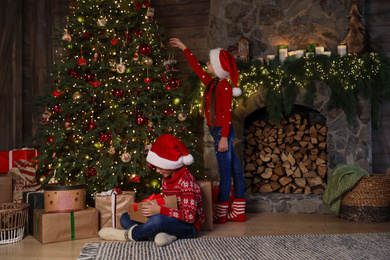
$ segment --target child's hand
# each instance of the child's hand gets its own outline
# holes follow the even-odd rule
[[[224,152],[228,151],[228,141],[226,137],[222,137],[219,142],[218,147],[218,152]]]
[[[171,38],[169,42],[172,47],[177,47],[181,49],[182,50],[186,49],[187,48],[180,39],[176,38]]]
[[[141,211],[143,215],[143,216],[147,217],[151,217],[152,216],[160,213],[161,207],[154,201],[147,200],[147,201],[149,204],[149,205],[145,203],[146,204],[141,207]]]

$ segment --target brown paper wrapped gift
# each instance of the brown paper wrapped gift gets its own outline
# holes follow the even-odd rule
[[[199,185],[201,192],[202,204],[203,208],[203,212],[205,216],[205,220],[201,225],[200,230],[203,231],[209,231],[213,230],[213,223],[212,202],[212,186],[211,181],[207,180],[197,180],[197,184]]]
[[[130,215],[130,219],[138,222],[145,223],[149,218],[143,216],[141,210],[142,205],[144,204],[149,205],[149,202],[138,202],[140,203],[135,203],[129,206]],[[154,199],[149,201],[156,201],[158,205],[167,207],[168,208],[177,209],[177,199],[176,195],[172,195],[174,196],[170,196]]]
[[[35,238],[42,243],[48,243],[81,239],[86,238],[98,237],[99,225],[99,214],[97,209],[93,208],[89,208],[84,210],[66,213],[48,213],[41,209],[34,210],[34,238]]]
[[[2,175],[4,176],[0,176],[0,203],[9,203],[13,201],[13,186],[12,177],[6,176]]]
[[[127,207],[135,201],[135,192],[131,191],[122,191],[122,194],[114,194],[109,195],[104,192],[95,196],[95,208],[99,211],[100,217],[100,229],[107,227],[112,227],[120,229],[123,229],[120,224],[120,218],[123,213],[127,212]],[[115,216],[115,218],[112,217]]]

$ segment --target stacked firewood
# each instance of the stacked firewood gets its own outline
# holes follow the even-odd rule
[[[246,193],[268,193],[272,192],[287,193],[323,194],[326,184],[327,163],[326,142],[327,129],[325,125],[318,123],[308,123],[307,118],[302,118],[300,114],[296,114],[280,121],[278,125],[272,120],[265,121],[261,120],[254,121],[245,132],[245,167]]]

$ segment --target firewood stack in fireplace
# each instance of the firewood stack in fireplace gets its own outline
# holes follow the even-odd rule
[[[327,127],[323,124],[316,122],[309,122],[298,113],[280,121],[278,125],[272,120],[255,120],[245,131],[245,167],[246,193],[268,193],[272,192],[301,194],[323,194],[326,184],[327,163],[326,142]]]

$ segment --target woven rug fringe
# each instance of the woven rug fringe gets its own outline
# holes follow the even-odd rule
[[[88,243],[83,247],[79,257],[78,256],[77,260],[92,260],[96,258],[98,251],[101,245],[101,243]]]

